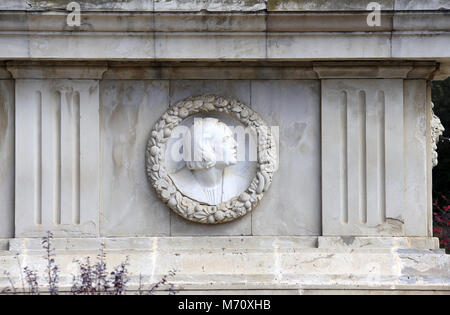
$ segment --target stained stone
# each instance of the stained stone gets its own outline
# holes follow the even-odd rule
[[[145,149],[149,134],[154,124],[169,106],[168,94],[169,86],[167,81],[125,81],[107,80],[102,82],[101,88],[102,156],[102,190],[101,235],[106,236],[159,236],[170,235],[170,214],[156,196],[146,177],[145,166]]]
[[[78,261],[87,256],[96,257],[103,245],[108,266],[117,266],[128,258],[129,290],[137,290],[141,279],[147,288],[173,269],[177,270],[171,281],[182,294],[291,294],[356,293],[377,294],[450,293],[450,258],[439,247],[439,239],[433,238],[432,167],[436,162],[435,144],[442,129],[431,108],[430,81],[446,79],[450,74],[449,1],[381,0],[381,26],[370,26],[368,2],[357,0],[318,1],[308,0],[228,0],[194,1],[177,0],[81,1],[81,25],[74,27],[67,23],[66,1],[6,0],[0,2],[0,290],[14,282],[22,290],[24,266],[38,270],[39,279],[45,279],[41,237],[52,231],[60,279],[60,293],[70,292]],[[203,120],[202,141],[213,146],[197,145],[199,152],[227,152],[223,161],[214,154],[178,169],[176,162],[164,159],[166,139],[172,136],[175,125],[191,127],[195,118]],[[239,141],[227,131],[236,123],[251,126],[266,137],[259,138],[256,163],[238,164]],[[265,133],[261,127],[268,124],[272,133]]]

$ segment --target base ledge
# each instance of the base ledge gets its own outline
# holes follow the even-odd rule
[[[343,292],[362,292],[407,293],[415,291],[450,293],[450,257],[441,250],[390,247],[391,244],[410,245],[416,243],[403,239],[391,238],[354,238],[351,245],[360,247],[348,247],[349,239],[325,237],[245,237],[183,237],[181,238],[153,238],[105,239],[106,262],[110,270],[128,259],[129,263],[129,290],[137,290],[140,276],[147,286],[154,283],[171,270],[176,270],[176,274],[170,281],[180,293],[199,292],[213,293],[228,292],[248,292],[256,290],[277,291],[291,291],[296,293]],[[8,271],[13,282],[17,284],[21,283],[21,270],[26,266],[37,271],[41,279],[45,279],[44,274],[46,263],[39,239],[11,239],[10,251],[0,251],[0,288],[7,287],[10,281],[3,273],[4,269]],[[94,264],[99,251],[101,240],[63,239],[55,239],[56,253],[55,262],[60,268],[60,292],[70,291],[73,275],[78,273],[78,262],[89,256]],[[367,241],[375,239],[379,242],[366,247]]]

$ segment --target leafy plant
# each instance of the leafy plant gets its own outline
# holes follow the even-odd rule
[[[100,253],[97,257],[97,262],[92,264],[89,256],[78,262],[79,274],[73,277],[71,292],[74,295],[123,295],[127,294],[127,285],[130,279],[128,269],[129,263],[128,258],[110,272],[108,272],[104,244],[102,244]],[[52,244],[53,236],[52,232],[47,232],[46,236],[42,238],[42,246],[45,251],[44,259],[47,261],[45,272],[48,290],[49,295],[59,295],[59,276],[60,270],[56,263],[56,251]],[[38,272],[28,267],[24,267],[22,270],[27,287],[26,291],[24,283],[24,294],[33,295],[41,295]],[[131,292],[140,295],[151,295],[159,288],[164,285],[169,285],[169,295],[176,294],[173,284],[168,283],[168,278],[175,276],[175,270],[171,270],[168,274],[163,277],[146,291],[142,283],[142,275],[139,276],[139,287],[137,292]],[[5,271],[4,273],[8,278],[11,286],[0,291],[1,294],[17,294],[19,293],[12,280],[9,273]]]
[[[58,295],[58,284],[59,278],[58,271],[58,267],[55,262],[55,248],[52,246],[51,241],[54,235],[48,230],[47,236],[42,238],[42,245],[46,252],[45,258],[47,262],[46,272],[49,291],[51,295]]]
[[[433,204],[434,229],[433,232],[434,236],[439,238],[441,246],[446,249],[449,254],[450,252],[450,200],[444,195],[440,195],[435,200]]]

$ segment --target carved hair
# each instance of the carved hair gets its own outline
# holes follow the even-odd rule
[[[195,120],[193,125],[190,129],[190,134],[192,141],[193,160],[186,162],[186,166],[191,170],[209,169],[215,166],[218,159],[216,149],[216,145],[222,143],[224,138],[228,135],[232,136],[232,132],[228,126],[224,123],[215,118],[200,118]]]

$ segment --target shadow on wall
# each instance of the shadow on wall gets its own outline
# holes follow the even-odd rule
[[[434,210],[434,235],[440,238],[442,247],[446,247],[448,253],[450,253],[450,165],[450,77],[446,80],[433,82],[432,87],[432,99],[435,106],[434,109],[436,115],[440,118],[443,125],[446,129],[438,144],[439,164],[433,170],[433,196],[434,202],[433,206]]]

